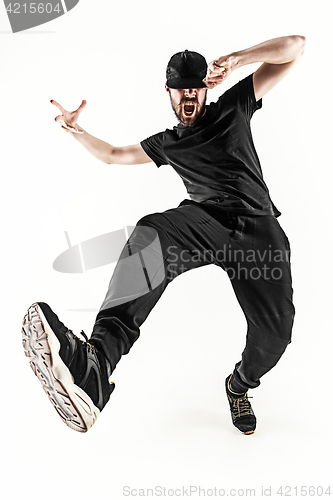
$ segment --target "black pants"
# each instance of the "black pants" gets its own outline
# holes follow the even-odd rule
[[[114,369],[123,354],[127,354],[139,335],[141,326],[169,283],[179,274],[204,265],[213,264],[220,266],[228,275],[239,303],[245,315],[248,327],[245,347],[240,361],[235,365],[234,379],[238,388],[244,390],[260,385],[260,378],[276,364],[290,342],[294,313],[290,266],[290,249],[288,239],[274,216],[251,216],[217,211],[215,202],[197,203],[185,199],[177,208],[143,217],[135,227],[125,246],[112,276],[106,296],[96,319],[91,341],[104,352]]]

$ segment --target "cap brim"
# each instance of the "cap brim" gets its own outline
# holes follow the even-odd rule
[[[203,88],[207,88],[207,85],[201,80],[197,78],[172,78],[166,81],[166,83],[167,87],[175,89],[188,89]]]

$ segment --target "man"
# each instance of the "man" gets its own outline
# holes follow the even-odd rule
[[[46,303],[35,303],[29,309],[23,321],[23,344],[31,365],[60,416],[69,427],[84,433],[90,428],[109,399],[114,387],[109,378],[123,354],[127,354],[139,335],[139,329],[167,286],[177,275],[200,266],[215,263],[227,272],[248,324],[245,349],[232,374],[226,378],[226,391],[234,426],[244,434],[252,434],[256,427],[256,418],[247,396],[248,389],[258,387],[261,377],[276,364],[290,342],[294,313],[289,256],[289,243],[276,218],[281,214],[271,201],[251,135],[250,120],[254,112],[262,107],[262,99],[290,70],[303,53],[306,38],[300,36],[288,36],[274,39],[215,60],[207,66],[205,59],[198,53],[185,50],[174,55],[169,62],[166,75],[166,89],[179,124],[171,130],[156,134],[136,145],[115,147],[90,135],[76,123],[86,104],[85,100],[75,112],[67,112],[56,101],[50,101],[62,111],[55,119],[92,154],[102,162],[132,165],[155,161],[156,165],[170,164],[182,178],[191,199],[185,200],[176,208],[144,217],[136,225],[118,261],[105,298],[97,317],[90,340],[81,340],[62,324]],[[223,82],[236,68],[256,62],[263,62],[257,70],[224,93],[217,102],[206,105],[207,90]]]

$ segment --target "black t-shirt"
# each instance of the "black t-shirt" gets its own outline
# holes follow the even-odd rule
[[[193,126],[185,126],[180,123],[171,130],[167,129],[142,141],[141,146],[158,167],[168,164],[180,175],[192,200],[201,203],[212,203],[216,208],[244,214],[261,215],[280,215],[270,198],[268,189],[263,179],[260,163],[253,141],[250,124],[250,120],[256,110],[262,108],[262,100],[256,101],[253,86],[253,75],[251,74],[228,90],[216,102],[206,106],[206,114]]]

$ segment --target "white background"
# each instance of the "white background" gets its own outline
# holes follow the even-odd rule
[[[262,486],[272,488],[272,497],[279,486],[331,486],[332,415],[331,376],[332,328],[332,221],[332,122],[332,76],[331,1],[290,1],[180,2],[83,0],[65,16],[27,32],[12,35],[4,7],[0,7],[1,82],[1,291],[1,487],[5,499],[31,498],[123,498],[123,487],[140,488],[195,486],[205,488],[255,488],[259,498]],[[68,327],[90,334],[96,312],[74,312],[69,309],[98,309],[104,297],[113,264],[78,276],[54,272],[52,262],[67,246],[64,231],[68,231],[72,244],[135,223],[143,215],[175,206],[187,196],[181,181],[169,166],[158,169],[152,163],[141,166],[107,166],[94,159],[53,121],[58,111],[48,102],[53,98],[72,110],[85,98],[88,102],[79,123],[91,133],[116,145],[136,143],[152,134],[173,126],[175,122],[164,86],[165,67],[172,53],[186,49],[199,51],[209,60],[277,36],[301,33],[307,37],[306,52],[298,66],[267,96],[252,122],[254,138],[272,199],[283,214],[279,220],[291,241],[296,314],[293,341],[276,368],[263,378],[261,386],[251,393],[259,427],[254,436],[239,435],[232,426],[223,383],[239,358],[245,342],[246,323],[225,274],[212,265],[183,275],[170,286],[141,329],[143,335],[113,373],[116,389],[95,426],[86,434],[75,433],[61,422],[32,372],[21,345],[21,320],[27,308],[36,300],[48,302]],[[255,69],[256,65],[238,70],[223,85],[208,94],[213,101],[219,94]]]

